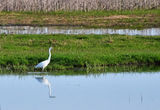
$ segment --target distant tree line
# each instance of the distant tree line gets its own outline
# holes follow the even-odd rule
[[[97,10],[125,10],[142,9],[148,9],[159,8],[160,6],[160,0],[0,0],[0,11],[47,11],[52,11],[65,10],[69,11],[78,10],[84,11]]]

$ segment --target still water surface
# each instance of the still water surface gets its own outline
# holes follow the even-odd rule
[[[131,35],[138,35],[149,36],[153,36],[160,35],[160,28],[151,28],[139,30],[135,29],[102,29],[104,28],[96,29],[92,29],[94,28],[88,29],[77,27],[64,27],[48,26],[49,27],[45,26],[41,27],[25,26],[0,26],[0,34],[4,34],[2,33],[9,34],[77,34],[75,35],[80,34],[95,34],[99,35],[110,34],[114,34]]]
[[[68,76],[62,75],[58,76],[50,75],[39,76],[35,75],[27,75],[23,76],[17,75],[0,75],[0,106],[1,110],[60,110],[159,110],[160,100],[160,72],[155,72],[149,73],[151,72],[138,73],[136,72],[132,73],[126,72],[124,73],[110,73],[95,75],[82,75]]]

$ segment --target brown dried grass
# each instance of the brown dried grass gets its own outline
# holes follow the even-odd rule
[[[69,11],[78,10],[82,11],[99,10],[125,10],[142,9],[149,9],[156,8],[160,7],[160,0],[0,0],[0,11],[47,11],[45,12],[52,11],[64,10]]]

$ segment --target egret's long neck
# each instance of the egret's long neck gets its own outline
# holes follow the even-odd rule
[[[50,62],[51,56],[51,49],[49,49],[49,55],[48,59]]]

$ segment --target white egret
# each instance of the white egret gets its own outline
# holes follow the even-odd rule
[[[49,56],[47,60],[41,62],[34,67],[37,68],[42,68],[42,72],[46,66],[50,63],[51,57],[51,51],[52,47],[50,47],[49,50]]]

